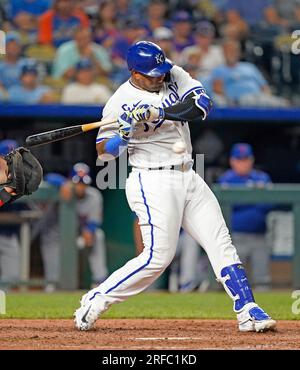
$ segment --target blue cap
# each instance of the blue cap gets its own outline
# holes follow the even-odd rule
[[[177,23],[182,22],[190,22],[192,19],[190,15],[187,11],[181,10],[177,12],[176,12],[173,18],[173,22]]]
[[[20,45],[21,43],[21,39],[18,33],[14,32],[8,32],[6,35],[6,36],[5,40],[6,44],[12,41],[15,41],[19,43]]]
[[[246,143],[236,143],[238,144],[234,144],[231,150],[230,157],[236,159],[243,159],[251,157],[253,157],[253,151],[252,146]]]
[[[58,173],[47,173],[49,174],[45,175],[44,180],[50,184],[51,185],[58,187],[62,186],[66,181],[67,179],[62,175]]]
[[[74,165],[72,169],[71,174],[70,176],[73,183],[83,183],[87,185],[91,184],[92,180],[90,176],[90,168],[87,164],[80,162]]]
[[[4,140],[3,139],[0,143],[0,154],[2,155],[6,155],[18,147],[18,143],[14,140],[8,139]]]
[[[37,75],[38,73],[38,69],[37,64],[34,60],[32,61],[28,61],[22,66],[21,71],[21,75],[23,75],[27,73],[32,73]]]
[[[85,69],[92,69],[93,67],[93,65],[90,59],[84,58],[86,59],[81,59],[76,65],[76,69],[77,71]]]
[[[196,34],[205,36],[214,37],[216,32],[215,26],[210,22],[206,20],[203,20],[199,22],[196,27]]]

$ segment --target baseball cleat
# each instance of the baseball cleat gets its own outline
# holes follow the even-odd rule
[[[239,327],[239,331],[244,332],[259,332],[274,331],[276,328],[276,321],[271,318],[268,314],[255,303],[249,303],[244,307],[243,311],[237,314],[237,316]]]
[[[101,312],[103,312],[103,303],[96,298],[92,300],[88,299],[88,294],[85,294],[80,301],[81,305],[74,313],[74,319],[75,325],[77,329],[83,331],[87,331],[93,329],[94,325],[98,318]]]

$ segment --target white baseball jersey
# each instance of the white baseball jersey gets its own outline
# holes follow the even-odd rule
[[[120,302],[144,290],[158,278],[174,258],[177,246],[180,229],[183,228],[200,245],[205,249],[218,279],[221,279],[221,271],[225,266],[229,266],[240,262],[232,242],[219,205],[214,195],[202,178],[187,165],[183,171],[174,169],[154,170],[149,171],[147,167],[160,167],[190,162],[192,150],[189,129],[186,123],[167,121],[161,122],[138,124],[137,128],[129,142],[129,149],[130,163],[134,167],[126,181],[126,195],[130,208],[138,217],[144,245],[143,251],[136,257],[117,270],[96,288],[87,293],[84,299],[90,302],[96,302],[98,312],[104,312],[111,304]],[[171,69],[171,82],[165,82],[163,87],[159,93],[152,93],[135,88],[129,81],[123,84],[110,99],[104,109],[104,119],[115,119],[125,111],[143,103],[153,104],[155,106],[165,107],[173,105],[182,100],[191,92],[202,87],[201,83],[193,79],[182,69],[176,66]],[[118,134],[118,129],[116,125],[105,129],[101,129],[97,138],[97,142]],[[184,140],[187,146],[186,153],[177,154],[172,151],[172,145],[179,140]]]
[[[161,120],[150,123],[149,122],[136,125],[134,133],[128,144],[129,161],[132,166],[141,168],[165,166],[191,162],[192,160],[191,154],[192,150],[189,127],[187,122],[179,122],[167,120]],[[170,82],[165,82],[159,93],[142,90],[134,86],[129,80],[120,86],[104,107],[103,114],[103,119],[115,119],[123,113],[143,103],[151,104],[156,107],[167,107],[172,106],[182,100],[192,91],[203,87],[199,81],[195,80],[186,72],[181,67],[175,66],[170,70]],[[97,143],[118,134],[118,123],[100,128],[97,138]],[[184,141],[186,145],[186,152],[177,154],[172,151],[172,145],[179,141]]]

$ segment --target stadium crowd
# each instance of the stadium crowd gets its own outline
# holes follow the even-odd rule
[[[0,29],[6,33],[6,54],[0,56],[0,103],[30,103],[104,104],[115,89],[129,77],[126,62],[126,55],[129,45],[142,38],[159,44],[173,62],[185,68],[191,75],[201,80],[217,106],[279,106],[296,105],[299,100],[299,56],[291,53],[292,32],[300,27],[300,0],[252,0],[250,8],[246,1],[230,0],[172,0],[168,1],[150,0],[0,0]]]

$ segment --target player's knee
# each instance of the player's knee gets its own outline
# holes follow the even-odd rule
[[[157,253],[154,257],[151,262],[151,268],[152,268],[159,271],[163,271],[169,266],[172,261],[174,256],[169,254],[163,253]]]

